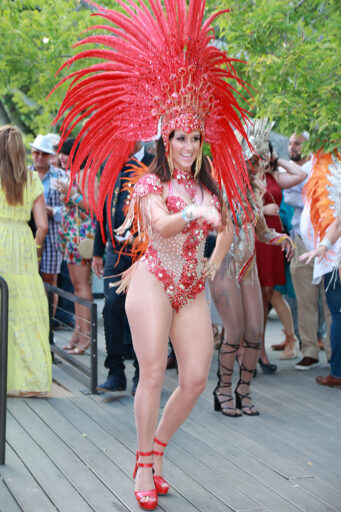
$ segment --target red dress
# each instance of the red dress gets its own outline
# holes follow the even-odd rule
[[[256,253],[258,272],[261,286],[263,287],[267,286],[272,287],[276,285],[284,285],[286,281],[285,276],[285,267],[284,252],[282,251],[280,246],[272,246],[256,240]],[[274,202],[280,207],[282,199],[282,191],[275,178],[271,173],[265,173],[266,179],[266,192],[263,198],[264,205],[266,205]],[[282,233],[283,229],[279,215],[271,216],[265,215],[266,222],[269,228],[274,228],[277,232]]]

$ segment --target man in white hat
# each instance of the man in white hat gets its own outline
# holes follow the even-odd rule
[[[44,194],[49,225],[49,229],[44,243],[42,257],[40,264],[40,272],[44,282],[56,286],[57,282],[57,275],[60,271],[62,256],[57,247],[57,242],[59,226],[62,219],[62,202],[60,192],[56,189],[57,180],[66,179],[65,172],[51,165],[51,158],[55,153],[53,147],[51,137],[39,134],[31,144],[32,151],[33,165],[31,169],[37,171],[44,187]]]

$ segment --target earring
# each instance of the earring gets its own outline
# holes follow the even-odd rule
[[[196,180],[200,172],[202,164],[202,144],[200,147],[199,153],[196,160],[195,165],[195,170],[194,177]]]

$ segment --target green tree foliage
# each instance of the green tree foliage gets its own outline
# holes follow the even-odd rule
[[[237,71],[254,89],[254,115],[271,117],[277,121],[276,130],[288,135],[294,131],[308,130],[311,134],[310,148],[315,149],[323,145],[328,150],[340,142],[341,66],[340,33],[341,19],[340,0],[291,0],[206,0],[207,15],[217,9],[229,7],[231,12],[217,19],[217,35],[231,56],[245,60],[247,64],[236,64]],[[73,54],[72,45],[83,36],[82,32],[97,21],[88,16],[93,8],[81,0],[0,0],[0,123],[10,122],[16,124],[31,139],[39,132],[48,132],[66,89],[66,85],[60,88],[46,101],[46,97],[57,82],[54,75],[62,63]],[[118,7],[115,0],[98,0],[102,5]]]
[[[32,140],[37,133],[45,133],[52,131],[51,123],[59,108],[62,98],[65,93],[66,87],[58,89],[47,101],[47,96],[58,81],[55,76],[56,72],[66,59],[73,55],[72,45],[82,36],[83,31],[95,22],[90,17],[91,10],[89,6],[79,0],[44,0],[40,2],[36,0],[0,0],[0,18],[1,22],[0,37],[0,124],[11,123],[16,125],[27,135],[26,140]],[[104,5],[111,2],[103,1]]]
[[[276,130],[286,135],[306,130],[310,132],[311,138],[309,146],[313,151],[323,146],[327,151],[340,145],[341,135],[341,17],[340,0],[294,0],[290,1],[276,0],[222,0],[214,3],[216,8],[230,8],[230,13],[218,19],[220,34],[230,55],[247,61],[247,65],[237,65],[238,71],[244,79],[254,87],[255,108],[254,115],[259,116],[267,116],[276,120]]]

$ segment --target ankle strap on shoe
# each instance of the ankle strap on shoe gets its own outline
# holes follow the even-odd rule
[[[152,456],[153,454],[153,452],[152,451],[148,452],[142,452],[138,450],[136,452],[136,461],[134,470],[133,474],[133,478],[135,478],[137,471],[138,468],[142,467],[149,468],[147,467],[152,468],[153,466],[153,462],[147,463],[143,463],[139,462],[139,456],[144,456],[142,457],[148,456]]]
[[[154,442],[160,445],[161,446],[166,447],[167,445],[167,443],[164,443],[160,441],[155,437],[154,438]]]
[[[167,445],[167,443],[164,443],[160,441],[156,438],[154,438],[154,442],[165,448]],[[163,456],[164,454],[164,452],[161,452],[153,450],[153,454],[159,456]]]
[[[144,457],[145,456],[152,456],[153,452],[152,451],[148,452],[142,452],[138,450],[137,451],[136,453],[137,459],[139,455]]]

